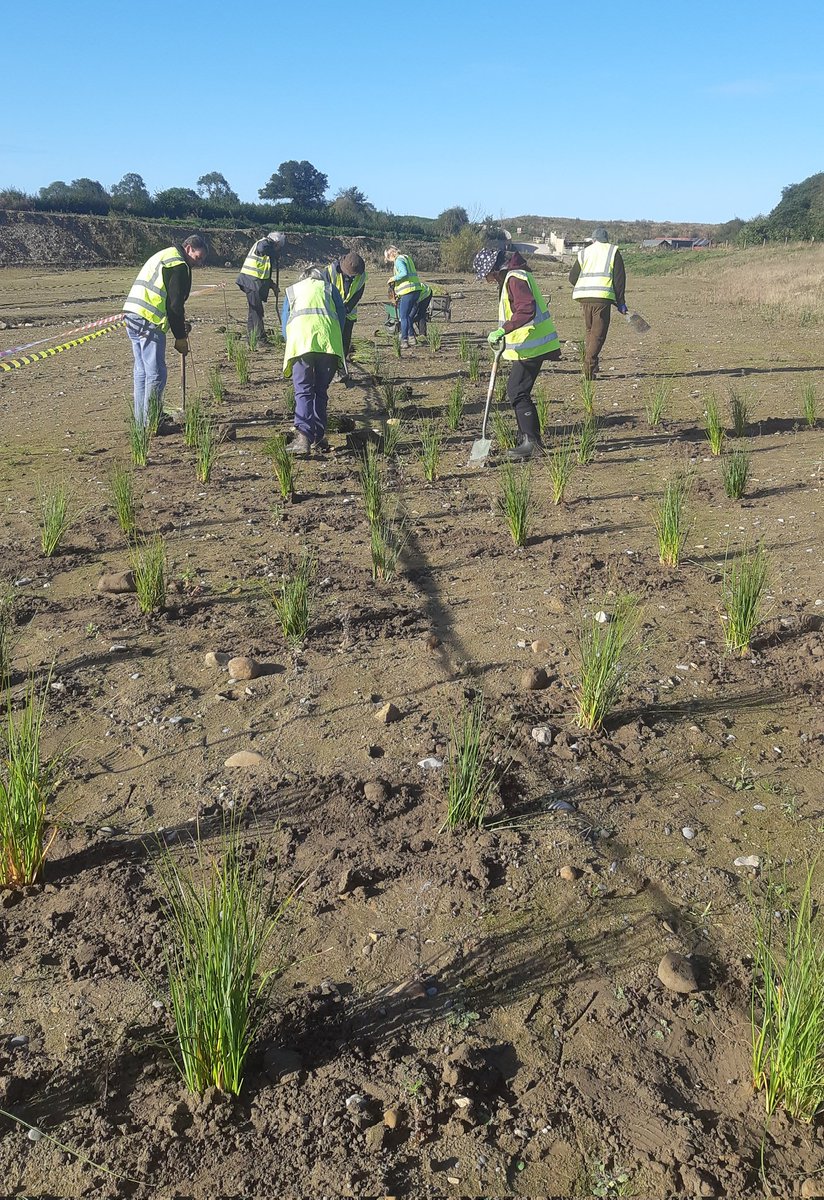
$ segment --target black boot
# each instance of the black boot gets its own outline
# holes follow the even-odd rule
[[[516,447],[506,452],[503,457],[503,461],[510,462],[527,462],[534,456],[539,456],[543,451],[543,447],[541,441],[524,435]]]

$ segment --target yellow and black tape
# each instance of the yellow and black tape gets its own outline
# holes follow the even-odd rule
[[[38,352],[7,361],[0,359],[0,369],[4,371],[10,371],[56,355],[76,346],[86,343],[105,334],[125,324],[125,319],[120,319],[112,324],[84,336]]]

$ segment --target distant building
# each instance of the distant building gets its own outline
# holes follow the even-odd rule
[[[705,238],[691,238],[672,236],[664,238],[664,237],[645,239],[640,243],[640,248],[648,250],[673,250],[703,248],[710,246],[709,240]]]

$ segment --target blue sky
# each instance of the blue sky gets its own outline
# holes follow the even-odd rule
[[[5,53],[1,86],[0,183],[33,190],[56,179],[90,176],[109,186],[131,170],[142,174],[150,190],[193,185],[201,173],[220,170],[243,199],[251,200],[282,160],[306,158],[329,176],[330,191],[357,184],[379,208],[428,216],[460,203],[474,215],[532,213],[588,218],[718,221],[770,210],[784,186],[824,169],[821,132],[824,115],[824,7],[818,0],[738,3],[599,3],[568,7],[420,1],[268,5],[181,1],[171,5],[37,1],[29,5],[8,3],[2,24]]]

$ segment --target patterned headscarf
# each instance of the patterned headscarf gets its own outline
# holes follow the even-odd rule
[[[473,264],[473,269],[478,280],[483,280],[495,269],[500,253],[499,249],[493,248],[483,248],[475,257]]]

